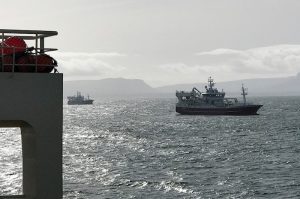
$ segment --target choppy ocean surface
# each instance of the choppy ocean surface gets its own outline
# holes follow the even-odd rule
[[[175,113],[175,107],[176,99],[164,98],[112,99],[97,100],[94,105],[80,106],[64,106],[64,198],[68,199],[79,198],[95,199],[100,198],[270,198],[300,198],[300,97],[265,97],[263,98],[250,98],[251,100],[264,105],[257,116],[183,116]],[[16,129],[0,129],[0,195],[22,193],[20,130]]]

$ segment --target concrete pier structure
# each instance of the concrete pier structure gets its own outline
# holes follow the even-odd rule
[[[0,100],[0,127],[20,127],[21,131],[23,166],[23,194],[20,198],[33,199],[55,199],[62,198],[63,187],[62,176],[62,137],[63,115],[63,75],[58,73],[22,73],[2,72],[0,75],[1,95]]]

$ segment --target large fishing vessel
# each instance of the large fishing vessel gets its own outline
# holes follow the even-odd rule
[[[176,105],[176,112],[181,114],[198,115],[257,115],[258,109],[264,105],[252,104],[246,102],[247,88],[246,90],[242,84],[242,90],[243,102],[239,102],[236,98],[225,98],[225,92],[221,91],[221,92],[214,88],[215,83],[211,77],[209,77],[208,82],[208,86],[205,86],[206,92],[201,92],[196,88],[194,87],[191,92],[180,91],[176,91],[176,95],[178,99],[178,103]]]
[[[77,92],[77,95],[73,96],[69,96],[67,97],[68,101],[68,105],[80,105],[93,104],[93,102],[94,100],[89,98],[89,95],[86,99],[84,96],[82,96],[80,92]]]

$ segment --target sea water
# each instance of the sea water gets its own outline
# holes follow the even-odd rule
[[[265,105],[257,112],[261,115],[251,116],[196,116],[180,115],[175,112],[176,98],[150,98],[104,99],[95,101],[95,105],[75,106],[64,105],[63,169],[64,187],[64,198],[162,198],[300,198],[300,97],[260,97],[249,100]],[[18,129],[0,129],[0,195],[11,194],[21,193],[22,174],[20,138],[20,133]]]

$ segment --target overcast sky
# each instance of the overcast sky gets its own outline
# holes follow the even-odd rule
[[[65,80],[86,79],[99,79],[113,77],[118,77],[142,79],[153,87],[169,84],[203,82],[207,80],[208,76],[213,76],[217,82],[247,78],[276,77],[295,75],[300,71],[300,0],[294,0],[53,0],[49,1],[33,0],[22,1],[16,0],[2,2],[0,15],[1,19],[1,29],[32,29],[55,30],[59,32],[58,37],[46,39],[46,47],[57,47],[59,51],[52,55],[59,61],[59,71],[64,73]]]

